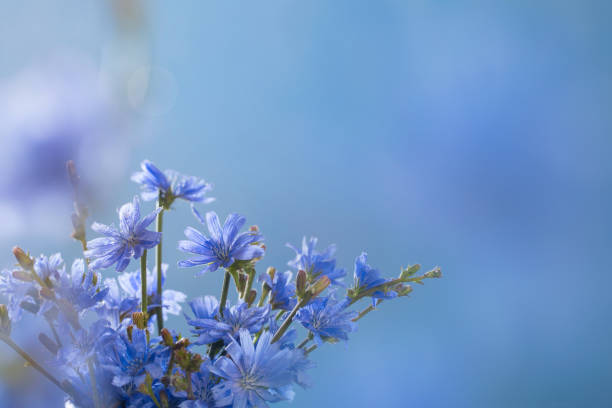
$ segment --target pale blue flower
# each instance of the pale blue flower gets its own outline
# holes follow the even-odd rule
[[[357,296],[361,293],[377,288],[380,290],[376,290],[371,294],[373,305],[376,305],[376,299],[390,299],[398,296],[394,290],[385,290],[383,285],[389,281],[380,276],[380,272],[376,269],[367,264],[367,253],[364,252],[355,259],[354,280],[354,286],[352,289],[353,297]]]
[[[92,229],[106,237],[93,239],[87,243],[88,249],[85,254],[91,261],[89,268],[94,269],[106,268],[116,264],[117,272],[123,272],[132,258],[136,259],[140,258],[145,250],[155,247],[160,241],[161,233],[145,229],[154,221],[161,208],[157,209],[148,215],[141,219],[139,202],[138,197],[134,197],[133,201],[122,206],[119,210],[119,230],[114,227],[97,223],[92,224]]]
[[[331,245],[323,252],[319,252],[314,249],[319,239],[312,237],[307,241],[305,236],[302,242],[302,246],[301,250],[288,243],[287,246],[296,252],[296,258],[287,264],[299,270],[304,270],[308,275],[309,281],[312,282],[322,276],[327,276],[330,280],[332,285],[344,286],[343,279],[346,274],[344,269],[336,267],[336,261],[334,257],[335,251],[335,245]]]
[[[315,299],[306,306],[300,309],[296,316],[296,320],[298,321],[314,335],[315,342],[320,345],[325,341],[334,343],[340,340],[348,341],[348,333],[355,331],[358,326],[352,321],[359,313],[345,310],[349,302],[346,298],[338,302],[332,296]]]
[[[179,241],[178,249],[184,252],[197,255],[197,257],[189,260],[180,261],[178,265],[182,267],[205,266],[198,275],[217,270],[220,266],[226,268],[232,265],[235,260],[245,261],[264,256],[264,250],[257,243],[263,240],[261,235],[253,231],[238,233],[247,220],[243,216],[236,214],[230,214],[226,219],[223,227],[221,227],[217,214],[211,211],[206,214],[206,221],[193,206],[192,206],[193,213],[200,222],[207,225],[210,237],[207,237],[194,228],[188,227],[184,230],[188,240]]]
[[[263,333],[255,346],[248,330],[244,329],[239,332],[240,342],[234,341],[226,347],[227,355],[217,359],[211,368],[211,372],[225,380],[213,387],[213,395],[218,405],[230,405],[234,408],[261,407],[268,407],[268,403],[293,399],[294,393],[291,386],[295,377],[296,364],[295,351],[288,348],[281,348],[278,343],[270,344],[272,336],[269,332]]]
[[[141,185],[142,189],[141,197],[146,201],[158,199],[161,191],[162,198],[168,201],[168,206],[176,197],[187,201],[208,203],[215,199],[204,197],[206,193],[212,189],[212,185],[197,177],[184,175],[172,170],[167,170],[163,172],[158,168],[149,160],[144,160],[141,164],[142,171],[132,174],[132,180]]]

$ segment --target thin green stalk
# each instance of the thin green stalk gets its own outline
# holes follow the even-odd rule
[[[285,319],[281,325],[272,338],[271,343],[274,343],[279,340],[290,326],[294,317],[297,313],[299,309],[303,307],[308,302],[309,298],[306,298],[299,301],[290,313]]]
[[[313,336],[311,332],[310,331],[308,335],[297,347],[298,349],[302,348],[309,342],[313,339]]]
[[[247,273],[248,273],[248,277],[246,285],[243,294],[242,292],[242,297],[244,300],[251,290],[256,272],[254,268],[250,269]]]
[[[373,310],[376,308],[372,305],[370,305],[359,313],[356,317],[351,320],[354,322],[356,322]],[[379,305],[382,301],[382,299],[377,299],[376,304],[377,305]]]
[[[90,380],[93,393],[93,399],[95,408],[102,408],[100,403],[100,399],[96,381],[96,379],[93,365],[92,358],[89,358],[87,361],[89,374],[90,376]]]
[[[142,311],[145,316],[145,322],[147,319],[147,261],[147,250],[145,249],[141,257],[141,299]]]
[[[305,354],[306,356],[316,349],[317,349],[318,346],[315,344],[311,346],[305,350]]]
[[[164,326],[163,326],[162,291],[162,243],[163,235],[159,243],[156,248],[156,258],[157,280],[157,297],[159,301],[159,306],[156,311],[157,317],[158,334],[161,335],[161,331]],[[163,216],[164,210],[162,206],[162,210],[158,214],[156,223],[157,231],[161,233],[163,228]],[[157,206],[161,206],[161,201],[159,201]]]
[[[2,340],[33,367],[46,377],[50,381],[63,391],[66,392],[66,391],[59,381],[54,377],[39,364],[26,352],[22,349],[9,337],[4,335],[0,335],[0,340]]]
[[[223,285],[222,290],[219,307],[219,312],[222,317],[227,299],[229,289],[230,281],[231,275],[230,277],[230,272],[226,270],[224,277]]]

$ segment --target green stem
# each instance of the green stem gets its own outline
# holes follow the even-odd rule
[[[100,399],[97,387],[96,379],[94,369],[93,363],[91,358],[90,357],[87,361],[89,374],[90,376],[91,385],[93,393],[93,399],[95,408],[101,408]]]
[[[262,307],[264,305],[269,293],[269,289],[267,290],[266,291],[266,286],[264,283],[262,286],[262,293],[260,299],[258,303],[258,307]]]
[[[156,258],[157,280],[157,295],[159,303],[159,306],[156,311],[157,315],[158,334],[161,335],[161,331],[164,326],[163,320],[162,289],[162,238],[156,248]],[[162,206],[162,210],[158,214],[156,223],[157,231],[161,233],[163,228],[163,214],[164,210]],[[161,206],[161,201],[159,201],[157,206]]]
[[[370,305],[370,306],[361,311],[358,315],[358,316],[352,319],[353,322],[356,322],[373,310],[376,308],[372,305]],[[379,305],[382,301],[382,299],[377,299],[376,304],[377,305]]]
[[[58,387],[63,391],[66,392],[64,388],[56,378],[54,377],[47,371],[22,349],[9,337],[4,335],[0,335],[0,340],[2,340],[33,367],[46,377],[50,381]]]
[[[145,316],[145,321],[147,321],[147,250],[144,251],[141,257],[141,299],[142,311]]]
[[[305,298],[300,300],[293,309],[283,322],[272,338],[271,343],[274,343],[279,340],[286,331],[290,326],[294,317],[297,313],[300,308],[301,308],[308,302],[309,298]]]
[[[306,356],[316,349],[317,349],[318,346],[315,344],[311,346],[305,350],[305,354]]]
[[[250,269],[246,272],[248,273],[248,277],[244,292],[243,292],[242,296],[243,300],[250,292],[252,288],[253,283],[256,272],[254,268],[248,268]]]
[[[230,281],[231,275],[230,277],[230,272],[226,270],[224,277],[223,285],[222,290],[219,307],[219,312],[222,317],[227,299],[229,289]]]
[[[309,333],[307,337],[297,346],[298,349],[302,348],[309,342],[313,339],[313,337],[312,333]]]

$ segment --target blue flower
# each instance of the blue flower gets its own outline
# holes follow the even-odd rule
[[[140,296],[128,296],[121,291],[116,279],[105,279],[104,286],[108,289],[108,293],[102,303],[97,307],[96,311],[100,317],[107,319],[113,329],[117,329],[125,318],[130,318],[133,312],[139,311],[140,300]]]
[[[151,347],[144,330],[133,328],[130,339],[126,331],[118,332],[110,344],[100,349],[104,366],[113,374],[112,384],[118,387],[127,386],[138,386],[143,383],[147,372],[154,379],[160,379],[163,373],[161,357],[163,349],[160,347]]]
[[[214,271],[221,267],[227,268],[233,264],[235,260],[246,261],[263,256],[264,250],[256,243],[262,241],[262,235],[251,231],[242,233],[238,233],[246,221],[245,217],[236,214],[230,214],[226,219],[222,229],[217,214],[213,211],[206,213],[206,221],[193,206],[192,206],[193,213],[200,222],[207,225],[210,237],[206,237],[197,230],[188,226],[185,230],[185,234],[188,239],[179,242],[178,249],[184,252],[199,255],[195,258],[178,262],[180,267],[189,267],[203,265],[204,267],[198,275]]]
[[[218,340],[222,340],[226,343],[228,343],[238,336],[240,330],[245,329],[253,334],[259,331],[268,319],[269,311],[269,307],[248,307],[248,303],[242,303],[226,308],[222,317],[218,313],[218,309],[219,305],[215,297],[207,296],[204,298],[197,298],[189,303],[194,314],[195,318],[191,319],[187,316],[187,323],[194,327],[191,331],[199,337],[194,344],[211,344]]]
[[[58,332],[61,337],[61,344],[58,344],[57,361],[63,366],[72,370],[77,374],[85,368],[89,359],[94,359],[99,350],[114,333],[110,330],[108,321],[104,319],[100,319],[91,324],[88,329],[82,328],[74,331],[69,324],[61,323]]]
[[[35,259],[34,265],[34,269],[37,274],[43,281],[47,281],[53,278],[58,280],[64,269],[63,264],[64,262],[60,253],[57,253],[48,257],[41,255]]]
[[[291,386],[295,377],[296,364],[295,351],[288,348],[281,348],[278,343],[270,344],[272,336],[269,332],[263,333],[255,346],[248,330],[243,329],[239,332],[240,343],[234,341],[226,349],[227,355],[217,359],[211,368],[211,372],[225,380],[213,387],[213,395],[218,405],[230,405],[234,408],[267,407],[267,402],[275,402],[292,399],[294,394]]]
[[[91,376],[88,371],[84,373],[72,374],[62,383],[68,395],[65,407],[94,407],[95,405],[93,398]],[[94,377],[98,392],[97,393],[100,405],[104,407],[120,407],[124,401],[128,400],[128,396],[121,388],[115,387],[111,384],[113,375],[108,369],[98,364],[94,364]]]
[[[136,259],[140,258],[145,250],[155,247],[160,241],[162,233],[151,231],[146,229],[154,220],[161,208],[159,208],[140,220],[140,209],[138,197],[134,197],[133,202],[125,204],[119,209],[119,231],[112,225],[105,225],[94,222],[92,229],[106,237],[93,239],[87,243],[88,249],[84,255],[91,259],[90,268],[94,269],[107,268],[116,263],[116,270],[121,273],[127,266],[132,258]]]
[[[108,292],[107,288],[101,287],[101,276],[90,269],[86,273],[83,259],[76,259],[73,263],[69,275],[66,271],[60,275],[58,280],[54,287],[57,296],[72,306],[79,313],[83,312],[95,306],[105,298]]]
[[[289,266],[306,271],[310,282],[312,282],[323,275],[327,276],[330,280],[332,285],[344,286],[342,280],[346,274],[345,270],[341,268],[336,268],[336,261],[334,257],[335,251],[335,246],[331,245],[323,252],[316,251],[315,247],[318,241],[316,237],[312,237],[307,241],[305,236],[302,242],[302,249],[300,250],[290,244],[286,245],[296,252],[296,258],[288,263]]]
[[[0,273],[0,294],[5,296],[9,299],[7,306],[10,319],[14,322],[21,320],[23,309],[29,305],[33,306],[26,309],[34,313],[38,312],[40,300],[39,289],[36,283],[31,280],[26,281],[16,278],[15,274],[23,271],[18,271],[2,270]]]
[[[210,202],[215,199],[205,197],[205,194],[212,189],[212,185],[197,177],[184,175],[172,170],[167,170],[163,172],[148,160],[144,160],[141,164],[142,171],[132,175],[132,180],[142,186],[142,198],[146,201],[157,199],[161,191],[163,200],[167,202],[166,207],[168,207],[174,199],[179,198],[193,202]]]
[[[348,340],[348,333],[355,331],[358,326],[352,321],[359,313],[351,311],[345,311],[348,304],[349,300],[345,299],[339,302],[335,300],[332,296],[315,299],[309,304],[298,311],[296,318],[300,323],[314,335],[315,342],[320,345],[325,341],[334,343],[340,340]]]
[[[371,294],[373,305],[376,305],[376,299],[389,299],[397,297],[397,292],[390,290],[385,290],[384,286],[380,286],[388,282],[388,280],[381,277],[380,272],[376,269],[367,264],[367,253],[364,252],[355,259],[354,280],[354,286],[351,290],[353,298],[364,292],[379,287],[380,290],[376,290]]]
[[[142,294],[141,289],[141,282],[140,271],[126,272],[118,276],[119,285],[128,296],[132,298],[137,298],[140,304]],[[168,314],[179,315],[182,308],[180,304],[186,300],[186,295],[179,291],[164,289],[162,292],[162,300],[164,320],[166,320]],[[151,271],[147,270],[147,303],[149,312],[155,310],[160,304],[157,292],[157,266]],[[162,263],[162,288],[164,287],[168,265]]]
[[[298,300],[294,299],[296,290],[295,285],[291,280],[292,278],[292,272],[288,271],[281,273],[276,273],[272,279],[267,273],[260,275],[259,280],[266,283],[270,288],[270,303],[273,309],[292,310]]]

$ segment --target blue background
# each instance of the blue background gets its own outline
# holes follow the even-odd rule
[[[125,142],[131,153],[127,169],[136,170],[142,158],[214,182],[216,202],[207,206],[223,215],[238,211],[263,230],[268,251],[261,265],[283,268],[292,255],[285,242],[298,243],[303,235],[318,235],[321,244],[337,243],[339,262],[352,272],[353,258],[366,249],[371,263],[392,277],[406,264],[419,263],[428,269],[440,264],[445,278],[417,287],[411,297],[386,303],[361,323],[348,345],[328,345],[314,354],[313,389],[298,392],[292,407],[571,407],[612,406],[612,308],[610,263],[612,184],[611,148],[612,107],[610,2],[547,1],[285,1],[146,1],[147,34],[154,72],[150,98],[153,107],[134,112],[138,137]],[[59,49],[75,50],[101,62],[104,46],[116,28],[107,3],[75,0],[40,4],[34,1],[3,3],[0,30],[0,74],[6,77],[44,54]],[[171,268],[169,284],[194,296],[219,292],[220,273],[193,280],[194,271]],[[126,171],[124,180],[105,194],[108,208],[95,210],[94,219],[105,223],[115,219],[113,211],[137,192]],[[180,202],[165,218],[167,250],[180,238],[185,225],[196,225],[185,204]],[[53,242],[21,237],[20,244],[36,253],[58,250],[76,256],[78,248],[63,233]],[[172,264],[181,257],[173,251],[165,256]],[[5,238],[6,254],[14,243]],[[170,323],[185,327],[180,317]]]

